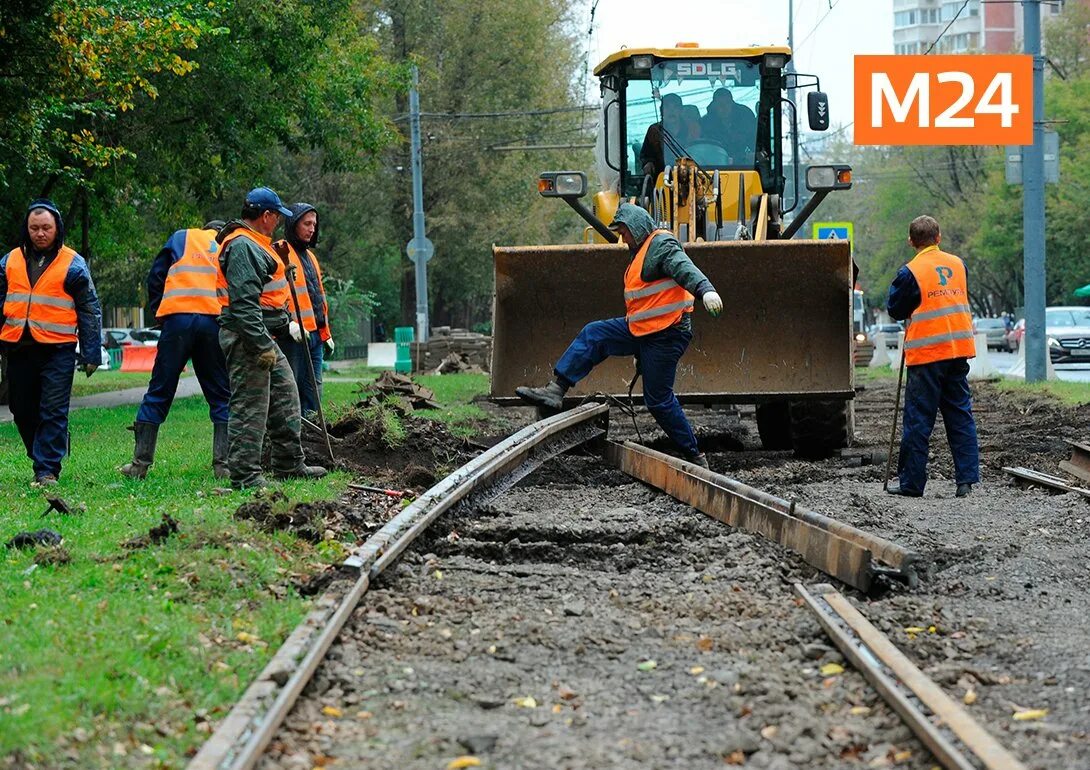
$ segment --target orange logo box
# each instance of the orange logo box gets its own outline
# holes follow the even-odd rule
[[[1033,57],[1026,55],[859,55],[854,58],[855,113],[854,140],[857,145],[1027,145],[1033,143]]]

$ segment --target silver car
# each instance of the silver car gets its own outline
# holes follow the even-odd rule
[[[1008,350],[1006,335],[1007,330],[1005,320],[998,318],[980,318],[974,320],[973,324],[975,333],[986,333],[987,349],[1004,350]]]
[[[1090,307],[1079,306],[1046,307],[1046,332],[1049,352],[1052,363],[1090,363]]]

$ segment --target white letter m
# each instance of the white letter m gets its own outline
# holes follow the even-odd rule
[[[895,123],[905,123],[914,102],[919,98],[918,113],[918,127],[923,128],[929,127],[930,121],[928,75],[924,73],[918,73],[914,75],[903,100],[899,100],[887,73],[876,72],[872,74],[872,127],[880,129],[883,125],[883,104],[888,104]]]

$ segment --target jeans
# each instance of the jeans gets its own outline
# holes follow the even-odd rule
[[[688,346],[692,336],[690,331],[683,331],[674,326],[646,336],[636,337],[630,331],[624,317],[592,322],[586,325],[561,357],[554,370],[557,377],[570,386],[585,378],[595,366],[611,356],[635,356],[639,359],[644,389],[644,403],[658,424],[687,457],[699,454],[696,438],[673,390],[678,362]]]
[[[954,463],[957,484],[979,482],[979,449],[969,386],[967,380],[969,366],[966,358],[957,358],[920,365],[908,366],[903,421],[903,432],[898,463],[900,486],[903,490],[922,494],[927,480],[928,448],[937,413],[941,411]]]
[[[192,360],[194,371],[209,407],[209,415],[212,423],[228,423],[230,386],[225,357],[219,343],[219,327],[214,316],[203,314],[180,313],[164,316],[162,327],[148,389],[137,412],[136,421],[160,425],[165,421],[176,392],[180,375],[187,362]]]
[[[318,409],[318,401],[321,397],[322,381],[322,371],[324,356],[324,344],[318,331],[308,332],[304,342],[296,342],[286,333],[276,340],[288,361],[294,375],[300,398],[301,411],[304,416],[316,413]],[[306,367],[312,367],[314,374],[314,381],[317,385],[317,394]]]
[[[68,416],[75,365],[75,343],[53,344],[37,343],[17,348],[10,348],[8,354],[9,407],[33,467],[36,478],[49,474],[59,478],[62,460],[68,452]]]

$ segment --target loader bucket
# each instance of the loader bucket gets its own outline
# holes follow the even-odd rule
[[[851,254],[846,241],[786,241],[689,243],[684,250],[713,283],[725,304],[719,319],[710,318],[698,302],[692,317],[694,337],[677,370],[676,392],[683,402],[702,403],[760,402],[785,398],[849,399],[854,396],[852,346],[853,290]],[[552,367],[583,326],[593,320],[624,316],[623,275],[630,255],[622,244],[494,247],[495,283],[491,396],[501,403],[510,403],[516,386],[545,384],[552,376]],[[592,393],[625,394],[633,374],[632,358],[612,358],[603,363],[568,393],[575,397]]]

